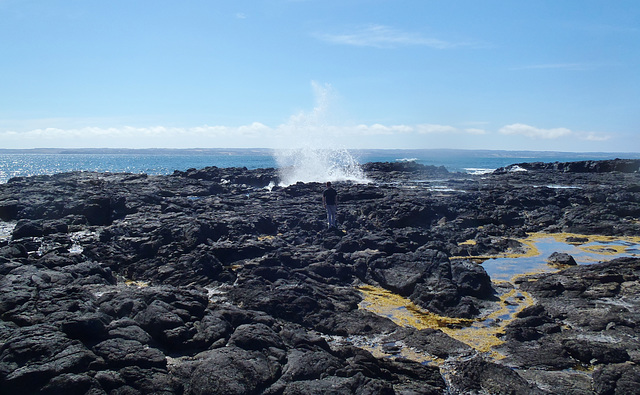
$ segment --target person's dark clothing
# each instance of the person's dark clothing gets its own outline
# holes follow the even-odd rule
[[[337,192],[332,188],[328,188],[323,192],[323,196],[325,199],[325,204],[331,206],[335,206],[336,204],[336,200]]]

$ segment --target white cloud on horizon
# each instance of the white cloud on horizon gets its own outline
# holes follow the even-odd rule
[[[239,126],[227,126],[167,127],[163,126],[143,127],[126,126],[122,127],[42,128],[20,132],[13,130],[0,131],[0,139],[3,143],[1,148],[212,148],[280,148],[295,145],[311,144],[320,146],[331,141],[349,141],[356,145],[376,146],[376,142],[384,141],[401,146],[403,142],[411,148],[416,141],[445,144],[454,149],[462,141],[473,141],[477,144],[495,145],[495,140],[498,135],[512,136],[511,143],[526,144],[526,140],[551,141],[570,138],[595,143],[609,140],[611,136],[595,132],[581,132],[563,128],[543,129],[519,123],[507,125],[499,129],[497,134],[484,129],[472,128],[458,128],[450,125],[428,124],[408,125],[404,124],[390,125],[379,124],[329,125],[301,122],[286,123],[273,127],[257,122]],[[501,142],[508,145],[504,137]],[[519,137],[526,139],[521,141],[515,139]],[[424,140],[424,136],[429,136],[428,140]]]
[[[359,134],[366,135],[384,135],[405,134],[413,132],[413,128],[411,126],[403,125],[394,125],[388,126],[376,123],[371,125],[360,124],[355,127],[354,132]]]
[[[566,128],[542,129],[527,125],[523,124],[516,123],[516,124],[507,125],[501,128],[499,132],[506,135],[521,135],[532,138],[555,139],[564,136],[570,135],[574,132]]]
[[[20,148],[32,148],[57,147],[64,148],[79,147],[84,148],[103,147],[107,148],[112,147],[122,148],[132,146],[147,148],[151,146],[165,148],[167,143],[174,145],[178,144],[181,148],[196,147],[201,143],[209,144],[216,139],[225,139],[230,140],[242,138],[250,139],[260,137],[271,132],[272,128],[258,122],[237,127],[219,126],[210,126],[206,125],[188,128],[159,126],[145,127],[87,127],[66,129],[62,128],[42,128],[19,132],[10,130],[0,132],[0,138],[7,149],[7,143]],[[145,142],[144,145],[138,142]]]
[[[376,136],[442,134],[486,134],[483,129],[459,129],[452,126],[432,124],[405,125],[361,124],[349,126],[328,125],[313,122],[315,117],[312,112],[310,122],[305,122],[305,114],[293,117],[289,122],[273,127],[257,122],[239,126],[213,126],[205,125],[194,127],[168,127],[164,126],[138,127],[127,126],[115,127],[48,128],[39,128],[20,132],[13,130],[0,131],[0,140],[13,146],[34,147],[66,147],[71,141],[73,146],[91,147],[97,143],[102,144],[107,143],[111,146],[125,147],[135,140],[157,143],[169,142],[185,144],[190,141],[207,145],[219,139],[235,140],[244,139],[247,143],[280,139],[288,140],[294,137],[306,138],[323,135],[335,137],[346,136]]]
[[[420,134],[448,133],[455,133],[460,131],[457,128],[450,126],[445,125],[429,124],[420,124],[416,126],[416,132]]]
[[[437,49],[446,49],[461,46],[466,44],[449,42],[443,40],[427,37],[417,33],[407,32],[395,29],[391,27],[382,25],[368,25],[370,26],[361,27],[350,32],[339,34],[320,33],[313,35],[317,38],[323,41],[338,44],[364,47],[391,48],[401,46],[425,46]]]
[[[580,135],[582,139],[590,141],[605,141],[611,139],[611,135],[605,135],[594,132],[582,132],[578,134]]]
[[[543,129],[524,124],[517,123],[508,125],[507,125],[499,129],[499,133],[506,135],[519,135],[534,139],[543,139],[552,140],[564,137],[571,137],[591,141],[606,141],[612,137],[609,135],[593,132],[585,132],[573,131],[567,128],[561,128]]]

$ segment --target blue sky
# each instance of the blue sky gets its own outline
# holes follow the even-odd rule
[[[640,3],[636,0],[597,1],[399,0],[282,0],[186,1],[0,0],[0,148],[73,147],[185,148],[202,147],[286,147],[309,141],[336,144],[349,148],[443,148],[578,151],[640,152]]]

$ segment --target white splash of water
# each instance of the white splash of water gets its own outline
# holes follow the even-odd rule
[[[278,164],[281,181],[280,185],[285,186],[300,182],[352,181],[364,183],[368,182],[356,158],[345,148],[340,145],[340,137],[328,123],[327,118],[329,111],[330,99],[333,92],[331,86],[327,84],[322,85],[314,81],[312,85],[317,103],[311,112],[301,112],[291,117],[288,123],[280,127],[288,133],[288,140],[286,146],[275,151],[275,158]]]
[[[277,159],[278,160],[282,187],[300,182],[352,181],[362,183],[368,182],[357,160],[345,149],[322,149],[307,146],[299,148],[279,151]]]

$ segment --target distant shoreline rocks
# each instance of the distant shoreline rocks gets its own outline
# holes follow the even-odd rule
[[[602,160],[596,161],[592,160],[586,161],[564,162],[552,162],[554,163],[538,162],[520,163],[497,169],[494,173],[499,174],[509,172],[525,170],[548,170],[573,173],[605,173],[610,172],[635,173],[640,171],[640,159],[615,159],[613,160]]]

